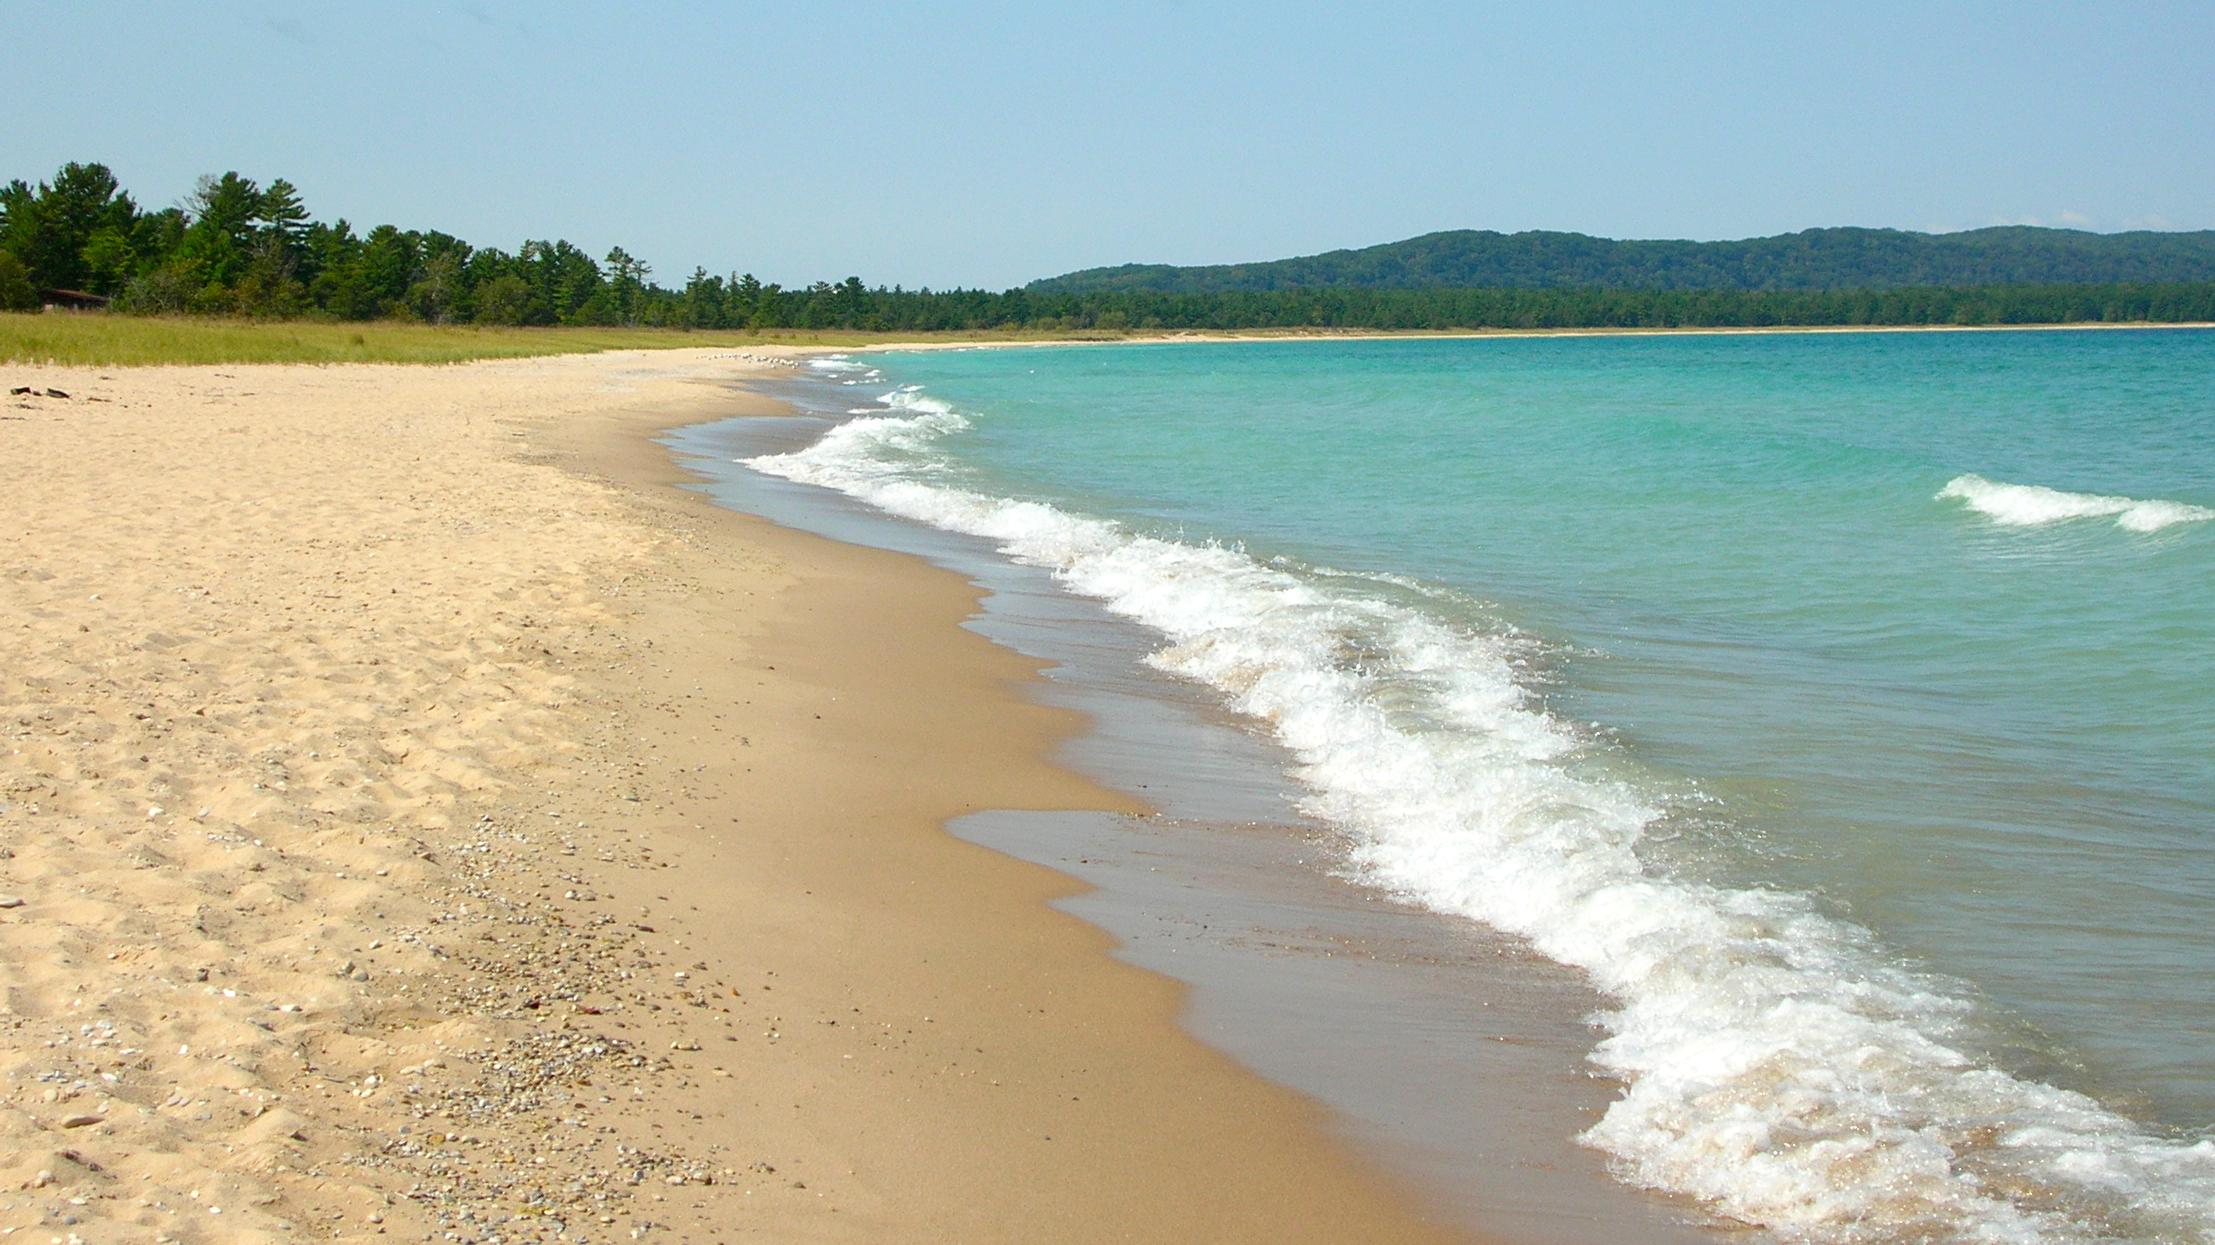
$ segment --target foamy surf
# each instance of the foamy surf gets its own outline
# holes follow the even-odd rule
[[[811,358],[806,365],[813,371],[831,378],[837,378],[840,385],[851,386],[875,383],[882,380],[882,374],[875,368],[844,356],[834,355]]]
[[[2215,520],[2215,509],[2167,500],[2140,500],[2127,497],[2067,492],[2037,485],[2019,485],[1992,481],[1975,474],[1964,474],[1951,479],[1935,497],[1940,500],[1957,499],[1996,522],[2007,526],[2035,526],[2083,518],[2113,518],[2121,528],[2137,532],[2155,532],[2176,524]]]
[[[849,493],[900,516],[979,536],[1165,638],[1152,663],[1208,686],[1273,732],[1296,757],[1307,809],[1349,833],[1357,875],[1375,886],[1525,937],[1543,954],[1583,970],[1614,1002],[1593,1061],[1625,1090],[1584,1139],[1610,1154],[1627,1180],[1702,1198],[1719,1212],[1801,1239],[1860,1241],[2206,1240],[2215,1232],[2215,1142],[2186,1143],[2154,1135],[2088,1097],[2014,1075],[1975,1058],[1975,1008],[1939,983],[1898,967],[1868,933],[1787,892],[1707,885],[1650,868],[1637,851],[1660,805],[1632,784],[1593,777],[1594,742],[1535,703],[1516,676],[1519,639],[1474,634],[1399,594],[1228,548],[1162,539],[1042,503],[968,490],[935,444],[968,425],[950,406],[908,386],[884,396],[892,415],[852,420],[797,453],[750,460],[760,471]]]

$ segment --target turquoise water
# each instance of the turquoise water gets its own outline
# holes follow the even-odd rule
[[[1816,1239],[2210,1239],[2215,1212],[2215,718],[2215,332],[2111,331],[1119,346],[885,354],[821,367],[855,393],[858,416],[808,451],[756,464],[941,526],[978,533],[1162,634],[1156,665],[1210,686],[1292,750],[1302,802],[1347,832],[1349,877],[1524,936],[1619,1000],[1594,1064],[1625,1084],[1621,1102],[1589,1136],[1629,1180],[1699,1196],[1729,1214]]]

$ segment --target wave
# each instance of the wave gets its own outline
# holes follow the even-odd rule
[[[1964,474],[1951,479],[1936,496],[1936,500],[1958,499],[2003,526],[2033,526],[2074,519],[2112,517],[2120,527],[2137,532],[2154,532],[2173,525],[2215,519],[2215,510],[2181,502],[2068,492],[2037,485],[2019,485],[1992,481],[1976,474]]]
[[[842,355],[812,357],[806,365],[813,371],[835,377],[843,377],[839,381],[840,385],[851,386],[880,382],[884,375],[874,367]]]
[[[1036,501],[966,490],[936,444],[969,425],[959,411],[911,386],[884,395],[889,414],[842,423],[806,450],[746,460],[761,472],[838,490],[910,519],[996,541],[1003,552],[1163,636],[1151,664],[1206,685],[1273,732],[1294,755],[1306,810],[1347,831],[1360,878],[1427,906],[1523,936],[1541,953],[1584,971],[1611,1001],[1593,1062],[1625,1089],[1583,1140],[1607,1152],[1627,1180],[1704,1199],[1719,1212],[1801,1239],[2023,1242],[2144,1237],[2204,1241],[2215,1224],[2215,1140],[2186,1143],[2152,1135],[2089,1097],[1992,1068],[1971,1055],[1977,1032],[1973,1006],[1936,982],[1895,965],[1864,930],[1824,914],[1804,895],[1678,879],[1647,865],[1637,849],[1661,806],[1631,784],[1595,776],[1598,745],[1536,702],[1517,678],[1520,639],[1462,628],[1414,599],[1216,545],[1168,540]]]

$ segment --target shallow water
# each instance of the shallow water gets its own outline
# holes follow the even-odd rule
[[[1192,345],[883,355],[819,369],[864,411],[811,448],[755,464],[996,545],[1153,633],[1152,664],[1207,689],[1277,744],[1307,814],[1345,833],[1350,849],[1317,866],[1506,933],[1583,974],[1609,999],[1593,1064],[1625,1087],[1584,1139],[1635,1180],[1787,1232],[1834,1239],[2206,1239],[2215,1218],[2215,1015],[2203,984],[2215,968],[2215,755],[2204,705],[2215,674],[2215,333],[2102,332]]]

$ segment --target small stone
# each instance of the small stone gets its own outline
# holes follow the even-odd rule
[[[20,896],[6,895],[0,897],[0,909],[12,909],[24,906],[25,902]]]
[[[62,1129],[74,1129],[98,1124],[103,1122],[103,1117],[97,1114],[81,1113],[64,1117],[59,1123]]]

